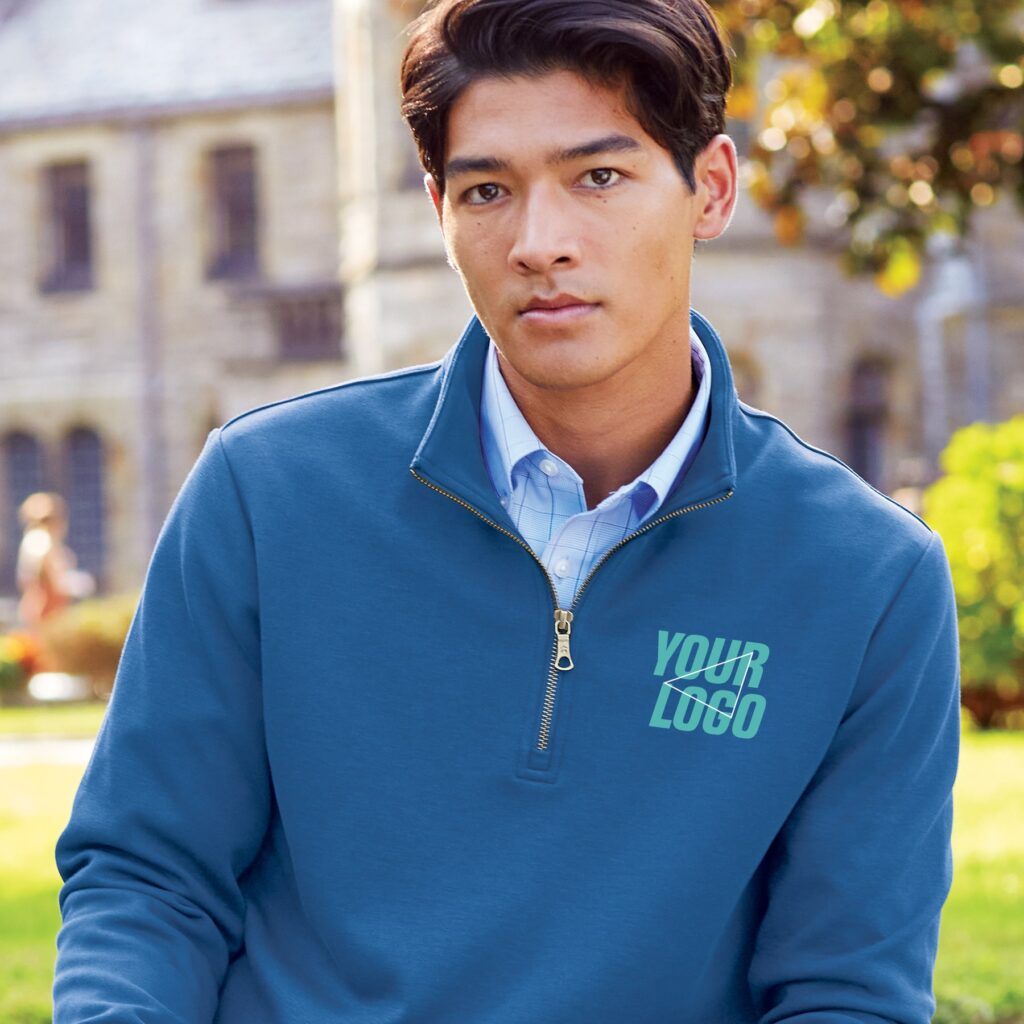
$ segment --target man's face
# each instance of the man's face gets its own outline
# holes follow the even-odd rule
[[[561,71],[543,75],[479,79],[465,90],[452,107],[448,123],[446,192],[442,201],[431,176],[425,180],[437,210],[450,259],[460,275],[479,318],[513,371],[535,387],[558,390],[584,388],[648,366],[663,365],[666,346],[683,345],[688,360],[690,270],[694,237],[713,238],[726,228],[735,198],[736,154],[729,137],[719,134],[697,159],[697,195],[691,194],[669,152],[651,138],[627,110],[622,90],[592,85],[575,72]],[[560,296],[575,307],[547,313],[525,311],[532,301]],[[591,146],[592,152],[565,152]]]

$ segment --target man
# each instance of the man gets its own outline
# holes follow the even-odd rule
[[[939,914],[951,882],[950,830],[959,733],[958,654],[953,591],[941,539],[923,522],[771,416],[738,401],[722,341],[688,302],[693,243],[725,231],[736,199],[736,151],[721,129],[730,69],[713,19],[702,0],[443,0],[416,21],[402,66],[403,108],[417,142],[445,242],[477,314],[441,362],[342,384],[247,412],[212,432],[159,537],[99,741],[58,848],[63,918],[55,984],[55,1022],[271,1022],[829,1024],[930,1021]]]

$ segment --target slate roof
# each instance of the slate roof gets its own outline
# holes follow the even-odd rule
[[[289,97],[330,95],[333,84],[332,0],[0,0],[0,127],[23,123],[75,121],[126,113],[279,101]]]

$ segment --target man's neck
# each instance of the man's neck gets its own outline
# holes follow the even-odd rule
[[[587,508],[593,508],[610,493],[636,478],[656,460],[680,428],[696,396],[691,361],[691,348],[688,335],[683,345],[673,346],[670,356],[657,366],[627,367],[614,377],[588,388],[568,391],[536,388],[514,371],[499,351],[498,360],[502,375],[525,420],[545,447],[573,467],[583,480]]]

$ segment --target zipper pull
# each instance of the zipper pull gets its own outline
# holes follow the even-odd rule
[[[555,629],[557,645],[555,667],[563,671],[572,669],[574,665],[571,657],[570,646],[571,623],[573,618],[572,612],[561,609],[555,609]]]

